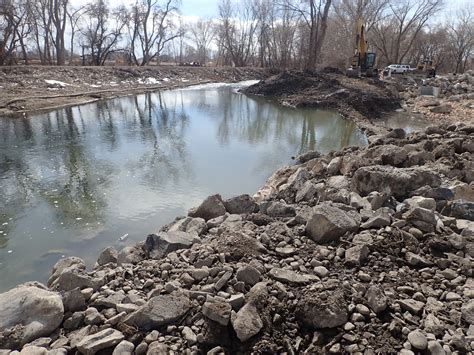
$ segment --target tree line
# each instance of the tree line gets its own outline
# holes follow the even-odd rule
[[[138,0],[131,6],[113,6],[106,0],[91,0],[83,6],[73,6],[70,0],[0,0],[0,65],[38,62],[45,65],[83,64],[88,65],[104,65],[119,57],[121,64],[145,65],[168,61],[179,63],[190,62],[211,65],[256,66],[284,69],[293,68],[312,70],[320,66],[347,67],[355,46],[355,26],[357,19],[363,19],[370,49],[377,53],[379,65],[404,63],[414,65],[426,59],[433,60],[440,70],[462,72],[472,67],[474,52],[474,5],[467,1],[459,11],[448,12],[441,0],[220,0],[217,17],[190,22],[179,14],[180,0]]]

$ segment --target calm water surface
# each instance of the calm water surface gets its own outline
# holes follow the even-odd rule
[[[250,98],[237,92],[238,85],[210,85],[116,99],[19,119],[0,119],[0,292],[22,282],[33,280],[46,281],[53,264],[63,256],[78,255],[91,264],[105,246],[113,245],[118,248],[142,240],[145,236],[197,204],[210,194],[219,193],[224,197],[245,193],[254,194],[273,171],[290,162],[291,156],[313,149],[324,152],[350,145],[366,145],[366,139],[353,122],[342,119],[336,112],[286,108],[266,100]]]

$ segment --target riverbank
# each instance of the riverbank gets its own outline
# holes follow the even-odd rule
[[[84,104],[106,99],[162,90],[180,88],[200,84],[215,82],[235,82],[247,80],[259,80],[268,76],[267,70],[256,68],[200,67],[153,66],[145,67],[96,67],[14,66],[0,67],[0,116],[15,116],[53,110],[64,107]]]
[[[311,151],[297,158],[297,164],[278,170],[255,196],[242,195],[223,201],[219,195],[212,195],[185,217],[180,217],[139,243],[120,250],[104,249],[92,270],[87,270],[81,259],[72,256],[58,261],[46,286],[35,284],[23,285],[0,295],[0,347],[38,354],[65,354],[76,350],[87,355],[102,351],[117,354],[206,353],[373,353],[430,354],[470,353],[474,347],[474,291],[472,262],[474,255],[474,158],[474,126],[447,124],[407,136],[399,129],[379,137],[365,148],[349,148],[323,156]]]

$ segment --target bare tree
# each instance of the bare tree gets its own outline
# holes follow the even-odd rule
[[[239,67],[248,65],[255,48],[255,34],[257,30],[257,22],[256,13],[253,8],[251,0],[245,0],[240,3],[240,6],[231,2],[231,0],[222,0],[219,6],[219,13],[220,17],[218,26],[217,39],[221,54],[230,60],[233,65]]]
[[[81,31],[85,45],[91,50],[91,64],[96,65],[104,65],[110,54],[117,50],[120,39],[127,20],[127,12],[125,8],[121,7],[114,10],[110,9],[104,0],[97,0],[89,4],[85,13],[86,25]]]
[[[430,18],[431,18],[442,8],[442,0],[392,0],[388,6],[386,19],[378,23],[373,27],[374,43],[388,63],[402,63],[406,58],[420,32]]]
[[[199,63],[204,63],[208,60],[209,52],[209,47],[215,35],[214,27],[212,21],[213,20],[199,20],[198,22],[190,26],[190,32],[192,39],[196,46],[197,56]]]
[[[303,40],[301,43],[301,55],[305,54],[304,65],[304,69],[310,70],[314,70],[321,58],[321,50],[326,34],[328,23],[328,17],[332,1],[330,0],[322,1],[324,0],[307,0],[303,1],[287,0],[283,3],[283,6],[295,12],[301,16],[303,26],[301,27],[306,29],[306,36],[300,36]]]
[[[0,3],[0,65],[15,63],[17,58],[17,50],[20,49],[25,64],[28,64],[28,59],[27,38],[31,30],[29,19],[30,19],[27,3],[23,0],[10,0]]]
[[[49,0],[49,9],[50,15],[54,29],[55,34],[53,40],[55,46],[56,56],[56,65],[65,65],[65,33],[67,18],[67,10],[68,0]]]
[[[129,29],[130,39],[131,53],[133,61],[138,65],[145,65],[149,63],[160,54],[167,42],[171,41],[181,35],[176,29],[170,17],[177,11],[176,0],[166,0],[163,5],[157,0],[139,0],[133,7],[131,12]],[[138,58],[137,48],[142,56],[141,62]]]
[[[455,66],[454,71],[462,74],[465,70],[469,60],[473,54],[474,50],[474,5],[470,4],[467,4],[457,11],[455,17],[450,20],[447,26],[447,31],[449,51],[453,60]]]
[[[74,56],[74,44],[75,36],[78,30],[79,26],[79,22],[86,9],[86,6],[80,6],[76,8],[70,7],[67,10],[67,14],[69,26],[70,34],[70,51],[69,55],[71,59],[72,60]]]

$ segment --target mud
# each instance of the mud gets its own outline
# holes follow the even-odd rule
[[[271,77],[243,90],[246,94],[272,97],[285,105],[296,107],[334,108],[346,117],[352,119],[363,129],[370,133],[381,133],[381,127],[376,127],[377,120],[387,112],[400,108],[400,99],[397,88],[395,85],[368,78],[357,79],[345,77],[341,72],[324,70],[318,73],[314,72],[286,71]]]
[[[213,82],[234,82],[246,80],[262,79],[268,76],[266,70],[253,68],[203,67],[182,67],[168,66],[146,67],[55,67],[33,66],[8,66],[0,68],[0,116],[24,115],[40,111],[48,111],[62,107],[83,104],[105,99],[166,89],[170,89]]]

